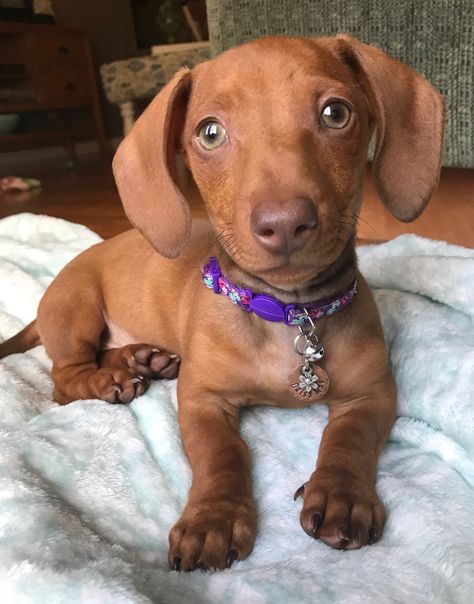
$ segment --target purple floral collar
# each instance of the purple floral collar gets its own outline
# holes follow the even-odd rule
[[[291,326],[301,326],[307,322],[314,321],[333,314],[345,308],[352,302],[357,290],[357,280],[355,279],[348,287],[334,295],[314,302],[302,305],[297,303],[289,304],[284,303],[274,297],[267,294],[255,294],[251,291],[234,285],[221,271],[217,258],[211,257],[208,263],[202,269],[202,280],[207,287],[214,290],[214,293],[226,296],[235,304],[247,312],[253,312],[258,316],[266,320],[274,322],[282,322]]]

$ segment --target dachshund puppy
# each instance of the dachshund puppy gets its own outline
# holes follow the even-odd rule
[[[302,497],[301,525],[308,535],[339,549],[355,549],[375,542],[383,535],[384,509],[375,490],[377,461],[396,416],[396,393],[378,314],[370,289],[357,269],[354,246],[369,140],[377,131],[373,172],[380,199],[396,218],[410,222],[424,210],[438,182],[443,134],[443,101],[439,94],[422,76],[378,50],[346,36],[315,39],[268,37],[242,45],[190,70],[180,70],[148,107],[118,149],[113,166],[119,193],[134,229],[86,250],[62,270],[41,300],[36,321],[0,347],[0,357],[43,343],[53,362],[52,376],[58,403],[97,397],[111,403],[127,403],[145,391],[151,378],[172,378],[180,367],[178,383],[179,421],[185,449],[194,474],[187,505],[170,534],[169,563],[176,570],[223,568],[250,554],[256,537],[256,509],[252,494],[249,451],[238,430],[240,409],[258,404],[294,407],[323,402],[329,406],[329,421],[322,438],[315,470],[295,495]],[[180,180],[179,160],[184,163],[207,209],[210,223],[192,225],[186,190]]]

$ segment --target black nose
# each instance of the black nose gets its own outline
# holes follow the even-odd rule
[[[261,202],[251,211],[250,223],[251,229],[256,240],[263,248],[274,254],[285,253],[289,254],[303,248],[312,236],[318,224],[318,218],[316,208],[309,198],[298,198],[281,204],[276,202]]]

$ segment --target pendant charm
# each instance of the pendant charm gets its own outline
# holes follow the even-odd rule
[[[319,400],[324,397],[329,387],[329,377],[325,370],[318,366],[310,363],[306,360],[305,364],[297,367],[289,374],[288,381],[289,388],[292,395],[299,400],[310,403]]]
[[[323,347],[318,343],[318,338],[315,332],[315,325],[305,308],[306,316],[310,325],[309,331],[299,326],[299,332],[294,341],[294,348],[295,352],[304,357],[304,364],[299,366],[292,370],[288,377],[288,384],[290,392],[296,399],[310,403],[320,400],[327,393],[329,386],[329,379],[328,375],[324,369],[313,363],[323,358],[325,351]]]

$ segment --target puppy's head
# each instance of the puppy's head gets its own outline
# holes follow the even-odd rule
[[[355,220],[360,208],[367,151],[372,132],[376,128],[376,148],[373,172],[378,193],[389,211],[400,220],[411,221],[420,214],[431,197],[439,177],[443,130],[443,100],[437,91],[417,73],[376,49],[346,36],[311,40],[281,37],[259,39],[229,51],[189,71],[180,71],[154,100],[119,147],[114,162],[114,172],[124,207],[132,222],[162,255],[177,257],[190,234],[190,211],[176,178],[174,156],[180,152],[192,173],[222,246],[244,270],[283,290],[304,284],[336,261],[352,238]]]

